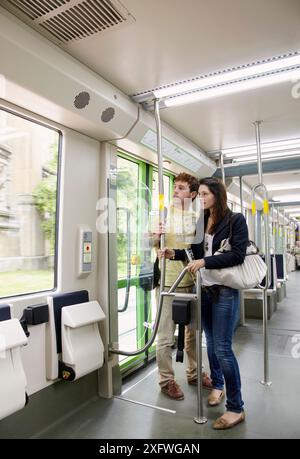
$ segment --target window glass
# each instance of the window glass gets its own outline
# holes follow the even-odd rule
[[[138,164],[121,157],[118,157],[117,194],[117,204],[118,230],[117,234],[118,254],[118,278],[127,278],[128,264],[132,254],[136,254],[136,249],[138,229],[137,228],[138,223],[137,219],[138,211],[139,168]],[[134,265],[131,269],[131,274],[136,275],[136,266]]]
[[[119,345],[121,349],[126,349],[131,351],[137,348],[138,335],[137,322],[137,295],[138,289],[131,283],[137,274],[138,260],[138,239],[139,230],[138,226],[139,196],[139,164],[135,162],[122,157],[118,156],[117,161],[117,248],[118,259],[117,261],[118,273],[118,312]],[[127,356],[119,356],[119,361],[125,360]]]
[[[53,289],[55,285],[54,281],[56,220],[57,180],[59,132],[0,109],[0,297],[4,297]]]

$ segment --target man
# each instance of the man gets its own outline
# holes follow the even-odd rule
[[[165,242],[165,246],[180,249],[189,248],[194,238],[197,218],[197,214],[192,208],[192,202],[198,194],[199,181],[194,177],[185,173],[180,173],[175,179],[174,183],[173,202],[169,207],[164,232],[166,233]],[[172,319],[172,297],[164,297],[162,311],[157,335],[156,354],[157,362],[159,373],[159,384],[163,393],[176,400],[181,400],[185,398],[182,390],[175,380],[175,376],[172,364],[172,347],[174,343],[175,324]],[[196,340],[195,330],[187,326],[185,329],[185,348],[188,364],[186,371],[188,384],[197,384]],[[166,269],[165,286],[170,287],[174,282],[184,267],[183,261],[176,261],[166,260]],[[187,272],[176,291],[183,293],[189,293],[192,291],[194,284],[192,276]],[[202,377],[204,386],[211,387],[211,380],[207,374],[203,372]],[[156,292],[157,303],[159,299],[159,286]]]

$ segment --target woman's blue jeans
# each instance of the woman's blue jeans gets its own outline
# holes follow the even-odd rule
[[[202,290],[202,316],[203,328],[206,336],[207,350],[213,387],[220,390],[224,388],[224,378],[225,380],[227,401],[226,404],[226,410],[239,413],[243,410],[244,403],[241,394],[241,384],[239,368],[237,361],[232,349],[232,340],[235,326],[239,312],[239,294],[237,290],[227,287],[221,287],[218,301],[213,303],[212,293]]]

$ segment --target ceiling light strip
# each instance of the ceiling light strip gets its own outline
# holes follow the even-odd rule
[[[284,158],[285,159],[291,158],[300,157],[300,149],[297,153],[291,154],[290,153],[277,155],[270,154],[264,155],[262,155],[262,160],[279,160]],[[254,156],[244,157],[239,157],[233,158],[233,162],[244,163],[250,162],[257,161],[257,155],[252,155]]]
[[[200,91],[204,89],[208,90],[225,84],[230,84],[255,78],[260,78],[278,73],[290,71],[297,69],[300,65],[300,52],[295,52],[271,58],[267,60],[259,61],[229,69],[208,74],[188,80],[163,86],[147,91],[136,94],[131,97],[138,102],[144,102],[150,99],[157,98],[163,98],[181,95],[195,91]]]
[[[271,69],[268,71],[263,71],[258,73],[254,73],[255,68],[252,68],[252,72],[248,69],[248,72],[244,72],[244,75],[239,71],[228,73],[226,80],[223,74],[210,78],[204,78],[199,81],[189,83],[185,83],[182,88],[178,87],[174,87],[172,91],[168,88],[165,89],[155,90],[153,92],[155,98],[162,98],[176,96],[182,94],[189,93],[193,91],[207,90],[216,87],[236,83],[242,81],[246,81],[250,79],[254,79],[275,74],[294,70],[299,68],[300,63],[300,59],[298,56],[296,65],[291,65],[280,68],[275,69]]]
[[[262,156],[266,158],[270,157],[291,156],[300,154],[300,146],[299,144],[298,148],[285,149],[281,149],[269,150],[262,151]],[[237,159],[246,160],[252,156],[257,157],[257,153],[254,149],[253,151],[249,152],[240,153],[224,155],[225,159]]]
[[[293,149],[300,149],[300,138],[291,139],[278,141],[266,142],[262,144],[261,148],[262,152],[283,151],[293,151]],[[213,158],[218,158],[221,151],[226,158],[233,158],[239,155],[251,155],[256,154],[256,147],[253,143],[253,145],[249,145],[240,147],[234,147],[225,149],[209,151],[207,154]]]
[[[299,138],[295,139],[292,139],[284,141],[270,142],[262,144],[262,152],[283,151],[291,150],[300,148],[300,139]],[[234,157],[238,155],[244,155],[256,153],[256,145],[250,145],[252,146],[238,147],[221,150],[223,154],[228,158]],[[210,155],[217,155],[221,152],[217,151],[209,152]]]
[[[232,82],[216,87],[206,88],[202,90],[170,97],[162,100],[162,107],[168,107],[190,103],[215,97],[227,95],[251,89],[268,86],[274,84],[280,83],[282,82],[295,80],[300,78],[300,65],[298,68],[287,71],[282,71],[279,73],[274,73],[260,77],[253,77],[253,78],[236,82]]]

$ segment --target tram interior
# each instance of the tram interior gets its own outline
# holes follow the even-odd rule
[[[300,26],[300,2],[296,0],[187,0],[76,0],[0,1],[0,438],[137,439],[299,438],[300,328]],[[204,388],[202,401],[207,422],[200,424],[193,421],[197,413],[197,387],[186,384],[185,363],[173,362],[177,380],[185,394],[184,400],[174,401],[159,391],[155,342],[144,352],[129,354],[144,347],[151,337],[157,310],[154,290],[141,287],[141,274],[146,265],[155,262],[156,254],[151,244],[150,229],[157,219],[161,202],[160,187],[163,180],[165,207],[172,201],[174,178],[182,171],[201,178],[215,175],[225,182],[230,210],[244,213],[251,237],[264,255],[270,252],[272,281],[268,289],[264,315],[261,289],[241,291],[239,324],[234,335],[234,349],[240,365],[246,421],[227,431],[213,431],[210,424],[225,411],[224,403],[214,408],[206,407],[207,392]],[[163,174],[160,178],[158,164],[158,126],[153,112],[156,106],[161,119]],[[203,369],[209,371],[204,336],[202,340]]]

